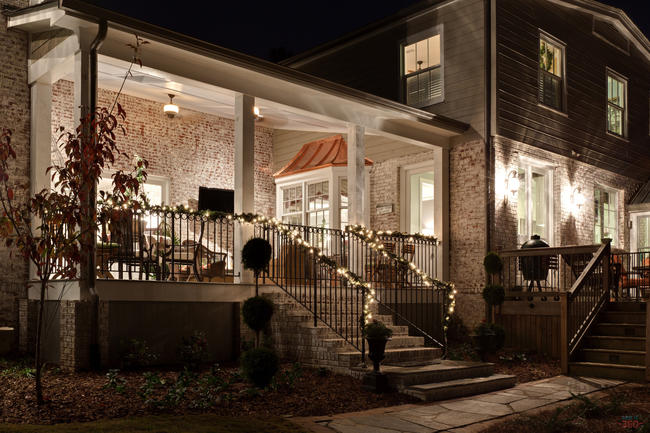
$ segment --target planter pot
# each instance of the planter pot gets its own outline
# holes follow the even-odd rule
[[[485,361],[486,355],[490,353],[494,353],[498,350],[503,347],[504,341],[504,335],[500,335],[495,333],[486,334],[476,335],[472,335],[473,342],[480,356],[482,361]]]
[[[380,363],[385,357],[385,349],[388,338],[367,338],[368,346],[368,355],[369,359],[373,361],[373,369],[375,373],[379,373]]]

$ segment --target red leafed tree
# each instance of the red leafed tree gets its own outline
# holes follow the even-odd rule
[[[42,382],[41,341],[45,295],[52,279],[73,279],[77,277],[77,265],[84,259],[83,246],[90,242],[96,242],[95,235],[98,225],[97,210],[86,205],[89,194],[95,194],[95,188],[103,171],[111,168],[117,157],[126,155],[118,150],[115,131],[124,130],[120,124],[127,115],[118,103],[118,115],[114,115],[106,109],[99,109],[85,117],[75,131],[65,131],[62,127],[58,143],[65,157],[64,165],[48,167],[47,171],[52,180],[51,187],[44,189],[25,200],[18,200],[10,178],[10,167],[16,155],[11,143],[11,130],[4,129],[0,137],[0,238],[5,239],[7,247],[14,247],[22,257],[33,265],[39,284],[40,292],[36,336],[35,360],[36,396],[39,405],[43,402]],[[137,196],[142,179],[136,178],[133,174],[117,171],[113,176],[113,191],[103,195],[121,203],[128,202],[136,210],[140,205],[132,199]],[[146,161],[139,161],[139,172],[147,165]]]

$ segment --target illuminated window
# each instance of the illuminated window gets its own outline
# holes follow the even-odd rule
[[[539,45],[539,102],[547,106],[560,111],[564,110],[564,47],[559,42],[553,41],[548,36],[540,36]]]
[[[403,45],[403,71],[406,105],[421,107],[437,103],[443,101],[443,80],[442,56],[441,33]]]
[[[303,197],[302,184],[298,184],[282,188],[282,222],[289,224],[294,224],[299,225],[303,224],[302,218],[303,212]]]
[[[607,76],[607,131],[622,137],[626,135],[627,107],[627,81],[622,77],[612,71],[608,71]]]
[[[598,244],[605,238],[611,238],[613,246],[617,244],[618,232],[618,213],[617,198],[618,194],[614,191],[610,191],[600,188],[595,188],[594,193],[594,209],[595,213],[594,236],[594,242]]]

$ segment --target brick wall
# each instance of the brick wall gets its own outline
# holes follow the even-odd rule
[[[0,13],[0,50],[2,57],[0,64],[0,128],[10,128],[13,132],[12,142],[17,154],[17,159],[12,164],[12,169],[9,174],[12,181],[17,186],[16,191],[18,199],[24,199],[29,188],[29,146],[30,124],[29,89],[27,85],[27,65],[28,39],[25,33],[6,29],[6,17]],[[25,295],[25,287],[24,282],[27,276],[27,263],[22,259],[17,257],[15,252],[11,253],[2,242],[0,246],[0,326],[18,326],[15,322],[16,315],[14,298]],[[0,8],[5,5],[23,7],[28,5],[27,0],[0,0]]]
[[[181,116],[171,119],[164,115],[161,103],[122,94],[119,101],[128,115],[124,125],[127,130],[126,138],[118,133],[118,147],[131,156],[136,154],[148,160],[150,164],[148,174],[162,176],[170,179],[170,204],[187,204],[188,199],[198,199],[198,186],[233,189],[234,185],[234,120],[181,108]],[[255,140],[255,211],[270,216],[275,215],[275,189],[272,173],[272,129],[257,126]],[[53,85],[53,130],[60,125],[70,129],[73,125],[73,82],[61,80]],[[109,107],[115,99],[115,93],[101,88],[98,93],[98,107]],[[116,162],[116,168],[129,169],[129,162],[125,157]],[[53,149],[55,158],[58,150]]]
[[[626,203],[639,184],[632,179],[583,163],[578,160],[564,157],[500,137],[496,137],[494,145],[495,173],[495,215],[492,231],[493,235],[492,248],[497,250],[517,247],[517,195],[504,190],[506,175],[517,168],[521,158],[527,158],[551,164],[551,170],[553,178],[553,220],[550,243],[556,246],[593,244],[595,215],[594,206],[594,187],[599,187],[617,191],[618,215],[618,231],[617,248],[629,248],[629,232],[627,226]],[[572,203],[571,196],[576,188],[580,189],[586,201],[580,209]]]

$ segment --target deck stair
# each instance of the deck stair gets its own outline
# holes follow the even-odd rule
[[[605,306],[588,332],[582,344],[574,358],[569,364],[569,371],[570,375],[606,378],[641,382],[645,381],[646,313],[646,302],[611,302]]]
[[[404,393],[426,401],[452,398],[476,394],[514,386],[516,377],[494,374],[492,364],[440,360],[443,351],[439,348],[425,347],[423,337],[408,335],[408,326],[395,326],[392,316],[374,314],[374,317],[383,322],[393,330],[393,335],[386,348],[386,357],[382,365],[382,370],[387,373],[390,387]],[[326,368],[335,372],[360,377],[370,371],[371,362],[366,359],[367,368],[361,367],[361,352],[353,347],[320,320],[314,327],[313,315],[295,299],[278,289],[265,288],[264,296],[272,300],[275,306],[275,313],[271,323],[273,343],[282,358],[298,361],[307,366]],[[331,316],[351,314],[345,311],[333,312]],[[325,300],[322,307],[327,308]]]

